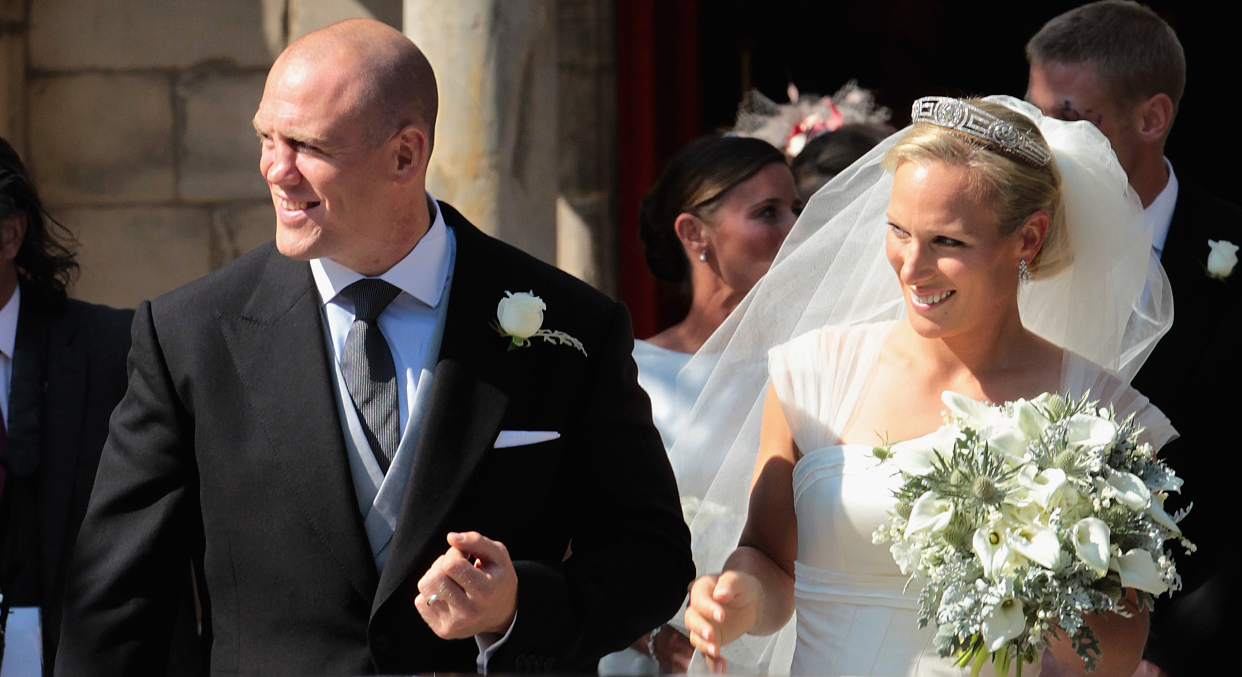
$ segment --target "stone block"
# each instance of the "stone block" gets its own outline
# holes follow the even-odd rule
[[[90,74],[32,78],[29,90],[30,151],[28,160],[46,202],[59,205],[94,204],[170,200],[174,198],[173,114],[169,78],[161,75]]]
[[[251,123],[262,96],[265,79],[264,73],[192,73],[182,78],[178,86],[178,95],[182,104],[184,129],[180,135],[181,146],[178,193],[181,199],[189,201],[220,201],[265,197],[270,193],[259,169],[260,146]]]
[[[403,0],[288,0],[288,15],[289,41],[293,40],[312,31],[346,19],[357,18],[373,18],[401,30],[402,26],[402,10]]]
[[[193,207],[124,207],[120,208],[86,208],[54,212],[58,219],[74,232],[80,243],[78,258],[82,275],[71,292],[75,298],[120,307],[133,307],[142,300],[149,299],[176,288],[211,271],[211,219],[207,209]]]
[[[26,0],[0,0],[0,22],[5,22],[5,24],[21,24],[21,21],[26,19]]]
[[[0,22],[15,23],[19,23],[24,20],[27,0],[0,0]]]
[[[0,135],[12,144],[20,155],[24,155],[24,140],[26,71],[24,38],[18,33],[10,31],[0,32]]]
[[[257,0],[39,0],[31,4],[29,21],[31,66],[38,70],[183,68],[209,61],[222,61],[245,67],[269,66],[274,57],[265,24],[279,18]]]
[[[232,204],[216,209],[212,215],[212,268],[219,268],[249,251],[275,238],[276,220],[273,204],[268,200]]]

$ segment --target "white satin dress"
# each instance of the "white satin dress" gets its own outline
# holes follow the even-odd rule
[[[960,676],[970,674],[938,655],[932,643],[935,627],[918,628],[919,580],[907,585],[886,544],[873,544],[872,535],[896,504],[892,493],[901,480],[892,465],[880,465],[869,445],[841,444],[836,430],[844,430],[868,385],[892,322],[843,330],[817,330],[801,336],[770,351],[768,372],[798,448],[805,452],[792,471],[798,534],[798,553],[795,565],[796,641],[789,675],[918,677]],[[1156,437],[1150,440],[1158,447],[1174,433],[1163,415],[1136,392],[1074,353],[1068,353],[1061,383],[1068,392],[1081,393],[1088,388],[1104,402],[1113,402],[1120,415],[1133,411]],[[1023,676],[1039,675],[1038,666],[1026,665]],[[989,662],[982,674],[994,674]]]

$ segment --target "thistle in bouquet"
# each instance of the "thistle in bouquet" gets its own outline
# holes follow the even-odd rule
[[[1195,549],[1176,526],[1189,509],[1170,516],[1162,507],[1169,491],[1180,491],[1181,481],[1139,438],[1142,431],[1131,416],[1118,421],[1112,409],[1098,409],[1086,394],[1078,400],[1053,394],[992,406],[946,390],[942,398],[949,411],[947,423],[929,437],[877,447],[876,456],[899,471],[902,480],[890,518],[873,536],[876,543],[892,542],[890,549],[902,573],[921,583],[919,625],[937,627],[934,642],[940,654],[977,674],[990,657],[999,674],[1008,674],[1011,664],[1019,676],[1025,663],[1034,663],[1054,634],[1065,633],[1090,672],[1098,665],[1102,649],[1083,616],[1111,612],[1124,614],[1125,589],[1134,589],[1141,607],[1151,607],[1157,595],[1180,588],[1180,579],[1165,541],[1178,540],[1187,551]]]

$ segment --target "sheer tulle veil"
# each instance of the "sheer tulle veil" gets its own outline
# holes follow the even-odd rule
[[[893,178],[881,165],[884,155],[901,137],[902,129],[830,182],[810,200],[767,274],[686,367],[693,370],[709,359],[716,363],[670,456],[691,524],[695,560],[700,574],[718,572],[737,542],[746,518],[750,484],[757,454],[763,400],[768,381],[767,354],[771,348],[820,327],[848,327],[904,318],[902,291],[885,255],[886,214]],[[1093,398],[1115,403],[1119,411],[1143,409],[1147,400],[1128,388],[1128,383],[1172,322],[1173,304],[1167,279],[1151,249],[1152,233],[1145,230],[1142,208],[1106,138],[1089,122],[1064,122],[1043,116],[1034,106],[1010,97],[988,97],[1033,119],[1047,140],[1063,177],[1063,202],[1074,262],[1055,276],[1024,285],[1019,300],[1024,326],[1067,350],[1061,390],[1079,394],[1091,389]],[[724,648],[733,672],[787,672],[793,645],[792,622],[777,637],[746,637]],[[858,344],[836,362],[842,366],[830,397],[839,402],[862,386],[876,352]],[[1159,446],[1176,434],[1156,409],[1147,406],[1149,438]]]

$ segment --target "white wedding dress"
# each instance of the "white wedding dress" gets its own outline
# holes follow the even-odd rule
[[[970,674],[938,656],[932,643],[935,627],[918,628],[918,596],[921,584],[902,575],[886,545],[872,544],[872,535],[896,504],[892,494],[902,481],[894,466],[879,464],[870,445],[842,444],[836,431],[844,430],[866,390],[894,321],[840,329],[820,329],[803,335],[770,351],[768,368],[798,449],[806,450],[792,472],[798,535],[795,585],[796,642],[790,671],[791,675],[921,677],[957,676]],[[1113,403],[1121,417],[1133,412],[1147,429],[1146,438],[1159,446],[1174,434],[1165,417],[1139,394],[1080,356],[1067,352],[1062,389],[1078,396],[1089,387],[1102,404]],[[1038,666],[1026,666],[1023,675],[1039,675]],[[850,363],[838,362],[849,354]],[[982,674],[992,674],[989,664]]]

